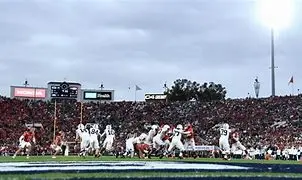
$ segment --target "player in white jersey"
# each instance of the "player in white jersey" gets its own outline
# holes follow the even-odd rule
[[[147,138],[147,134],[143,133],[139,136],[134,138],[133,142],[134,148],[136,144],[140,144],[145,142]]]
[[[183,132],[184,134],[183,127],[180,123],[178,126],[177,124],[177,127],[173,129],[172,140],[168,149],[168,152],[171,153],[174,148],[176,148],[181,151],[180,152],[179,157],[182,158],[183,158],[183,152],[185,149],[183,144],[181,140],[182,136]]]
[[[88,131],[83,124],[79,124],[78,127],[78,129],[76,131],[76,141],[80,140],[81,144],[80,142],[81,153],[80,151],[80,156],[85,156],[88,150],[89,150],[90,140],[90,136]]]
[[[166,144],[163,140],[164,138],[167,134],[170,128],[170,126],[168,125],[164,125],[160,131],[159,129],[159,131],[153,139],[153,148],[157,149],[161,148],[161,147],[166,145]]]
[[[170,127],[169,125],[164,125],[158,132],[156,136],[153,139],[153,147],[152,147],[153,149],[151,153],[150,154],[154,153],[155,151],[156,153],[157,154],[160,150],[165,149],[168,144],[163,141],[169,131]],[[166,155],[167,152],[163,152],[165,153],[162,153],[162,155]],[[149,157],[150,159],[150,156]]]
[[[115,131],[113,130],[111,125],[107,125],[105,130],[101,136],[101,137],[106,136],[105,141],[104,139],[103,146],[101,152],[102,155],[105,150],[107,151],[111,151],[114,149],[112,148],[115,137]]]
[[[132,159],[134,156],[134,147],[133,142],[136,136],[136,133],[130,133],[127,135],[126,142],[126,150],[124,154],[125,158],[126,156],[130,156]]]
[[[153,149],[154,149],[153,146],[153,140],[156,135],[158,132],[159,126],[157,125],[153,125],[152,124],[151,129],[148,133],[148,135],[145,143],[149,145],[149,146],[152,150],[152,151],[149,152],[148,158],[151,158],[151,153],[153,153]]]
[[[92,127],[92,129],[91,127],[89,131],[90,135],[90,148],[92,148],[92,150],[95,150],[95,157],[99,157],[99,142],[98,138],[100,134],[100,132],[98,124],[94,124]]]
[[[152,124],[151,129],[148,133],[146,140],[146,142],[144,142],[150,146],[152,146],[153,142],[153,139],[154,137],[157,133],[159,126],[157,125],[153,125]]]
[[[229,139],[229,135],[231,131],[229,128],[229,125],[226,123],[225,122],[219,130],[220,132],[219,146],[222,151],[222,154],[224,154],[224,158],[225,160],[229,160],[230,148]]]

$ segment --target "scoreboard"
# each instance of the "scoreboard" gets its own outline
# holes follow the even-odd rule
[[[76,87],[70,87],[68,83],[64,82],[58,85],[55,84],[51,86],[51,97],[61,97],[65,98],[63,97],[72,98],[77,98],[78,92],[78,88]]]
[[[61,99],[73,99],[80,100],[81,98],[81,93],[79,93],[81,90],[81,84],[77,83],[69,82],[49,82],[48,85],[48,91],[49,99],[56,99],[54,98]]]

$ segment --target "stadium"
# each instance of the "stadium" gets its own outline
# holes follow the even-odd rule
[[[81,0],[39,1],[35,0],[17,1],[1,0],[0,6],[0,179],[191,179],[302,179],[302,96],[300,92],[301,62],[302,22],[298,17],[302,17],[302,1],[296,0],[101,0]]]
[[[166,96],[157,94],[146,94],[146,101],[128,102],[115,102],[113,98],[104,100],[101,95],[95,99],[85,100],[85,93],[97,93],[101,90],[81,89],[81,83],[57,82],[49,82],[47,88],[38,88],[11,86],[11,98],[1,97],[1,120],[4,125],[0,128],[1,144],[1,165],[0,172],[2,177],[37,178],[45,177],[64,178],[139,178],[199,178],[249,178],[301,178],[301,136],[300,105],[302,101],[301,96],[276,97],[256,99],[252,98],[244,99],[207,102],[167,102]],[[194,131],[195,147],[186,147],[183,159],[179,159],[179,152],[161,157],[153,153],[150,159],[145,156],[140,156],[138,151],[133,152],[133,156],[126,155],[126,142],[129,134],[136,134],[135,138],[143,133],[147,134],[154,124],[176,126],[179,122],[190,123]],[[80,141],[76,141],[76,133],[78,124],[90,125],[97,124],[101,132],[105,131],[109,123],[115,131],[115,138],[112,148],[104,151],[101,157],[95,157],[93,152],[87,152],[87,156],[79,156],[80,150]],[[219,127],[226,120],[241,133],[240,142],[246,147],[247,151],[236,149],[232,154],[232,160],[223,160],[222,151],[219,147]],[[18,140],[25,130],[31,127],[35,127],[35,142],[28,158],[26,148],[12,160],[12,156],[18,148],[19,144]],[[52,146],[60,132],[65,132],[64,143],[59,145],[63,147],[53,160],[55,150]],[[61,88],[69,88],[74,89],[76,85],[78,93],[61,95]],[[43,91],[42,96],[35,97],[33,91]],[[104,142],[104,138],[99,138],[100,146]],[[246,159],[246,151],[250,158]],[[105,91],[113,94],[115,91]]]

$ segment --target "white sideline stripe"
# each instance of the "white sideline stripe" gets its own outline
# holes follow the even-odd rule
[[[42,171],[61,171],[76,170],[80,171],[99,170],[188,170],[192,169],[197,170],[240,170],[251,169],[248,167],[244,167],[231,165],[211,164],[186,163],[176,162],[72,162],[62,163],[54,162],[36,163],[22,162],[18,163],[14,162],[15,163],[0,163],[0,172],[14,172],[19,171],[28,172],[33,171],[37,172]],[[60,167],[53,167],[54,165],[60,165]],[[52,167],[45,167],[48,165]],[[111,166],[105,166],[109,164]],[[21,167],[23,166],[29,166],[27,167]],[[43,165],[44,167],[38,167]],[[84,166],[89,165],[91,166]]]

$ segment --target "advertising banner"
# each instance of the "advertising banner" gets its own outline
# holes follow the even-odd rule
[[[163,94],[145,94],[145,98],[146,102],[148,100],[165,100],[167,96]]]
[[[89,91],[85,91],[84,94],[84,98],[82,99],[87,100],[113,100],[112,93],[113,92],[103,92]]]
[[[13,91],[14,97],[31,98],[46,98],[46,89],[38,88],[19,88],[17,87],[13,89]]]
[[[195,151],[210,151],[217,150],[220,148],[215,146],[199,145],[201,146],[195,146]],[[192,151],[193,149],[190,145],[187,150]]]

